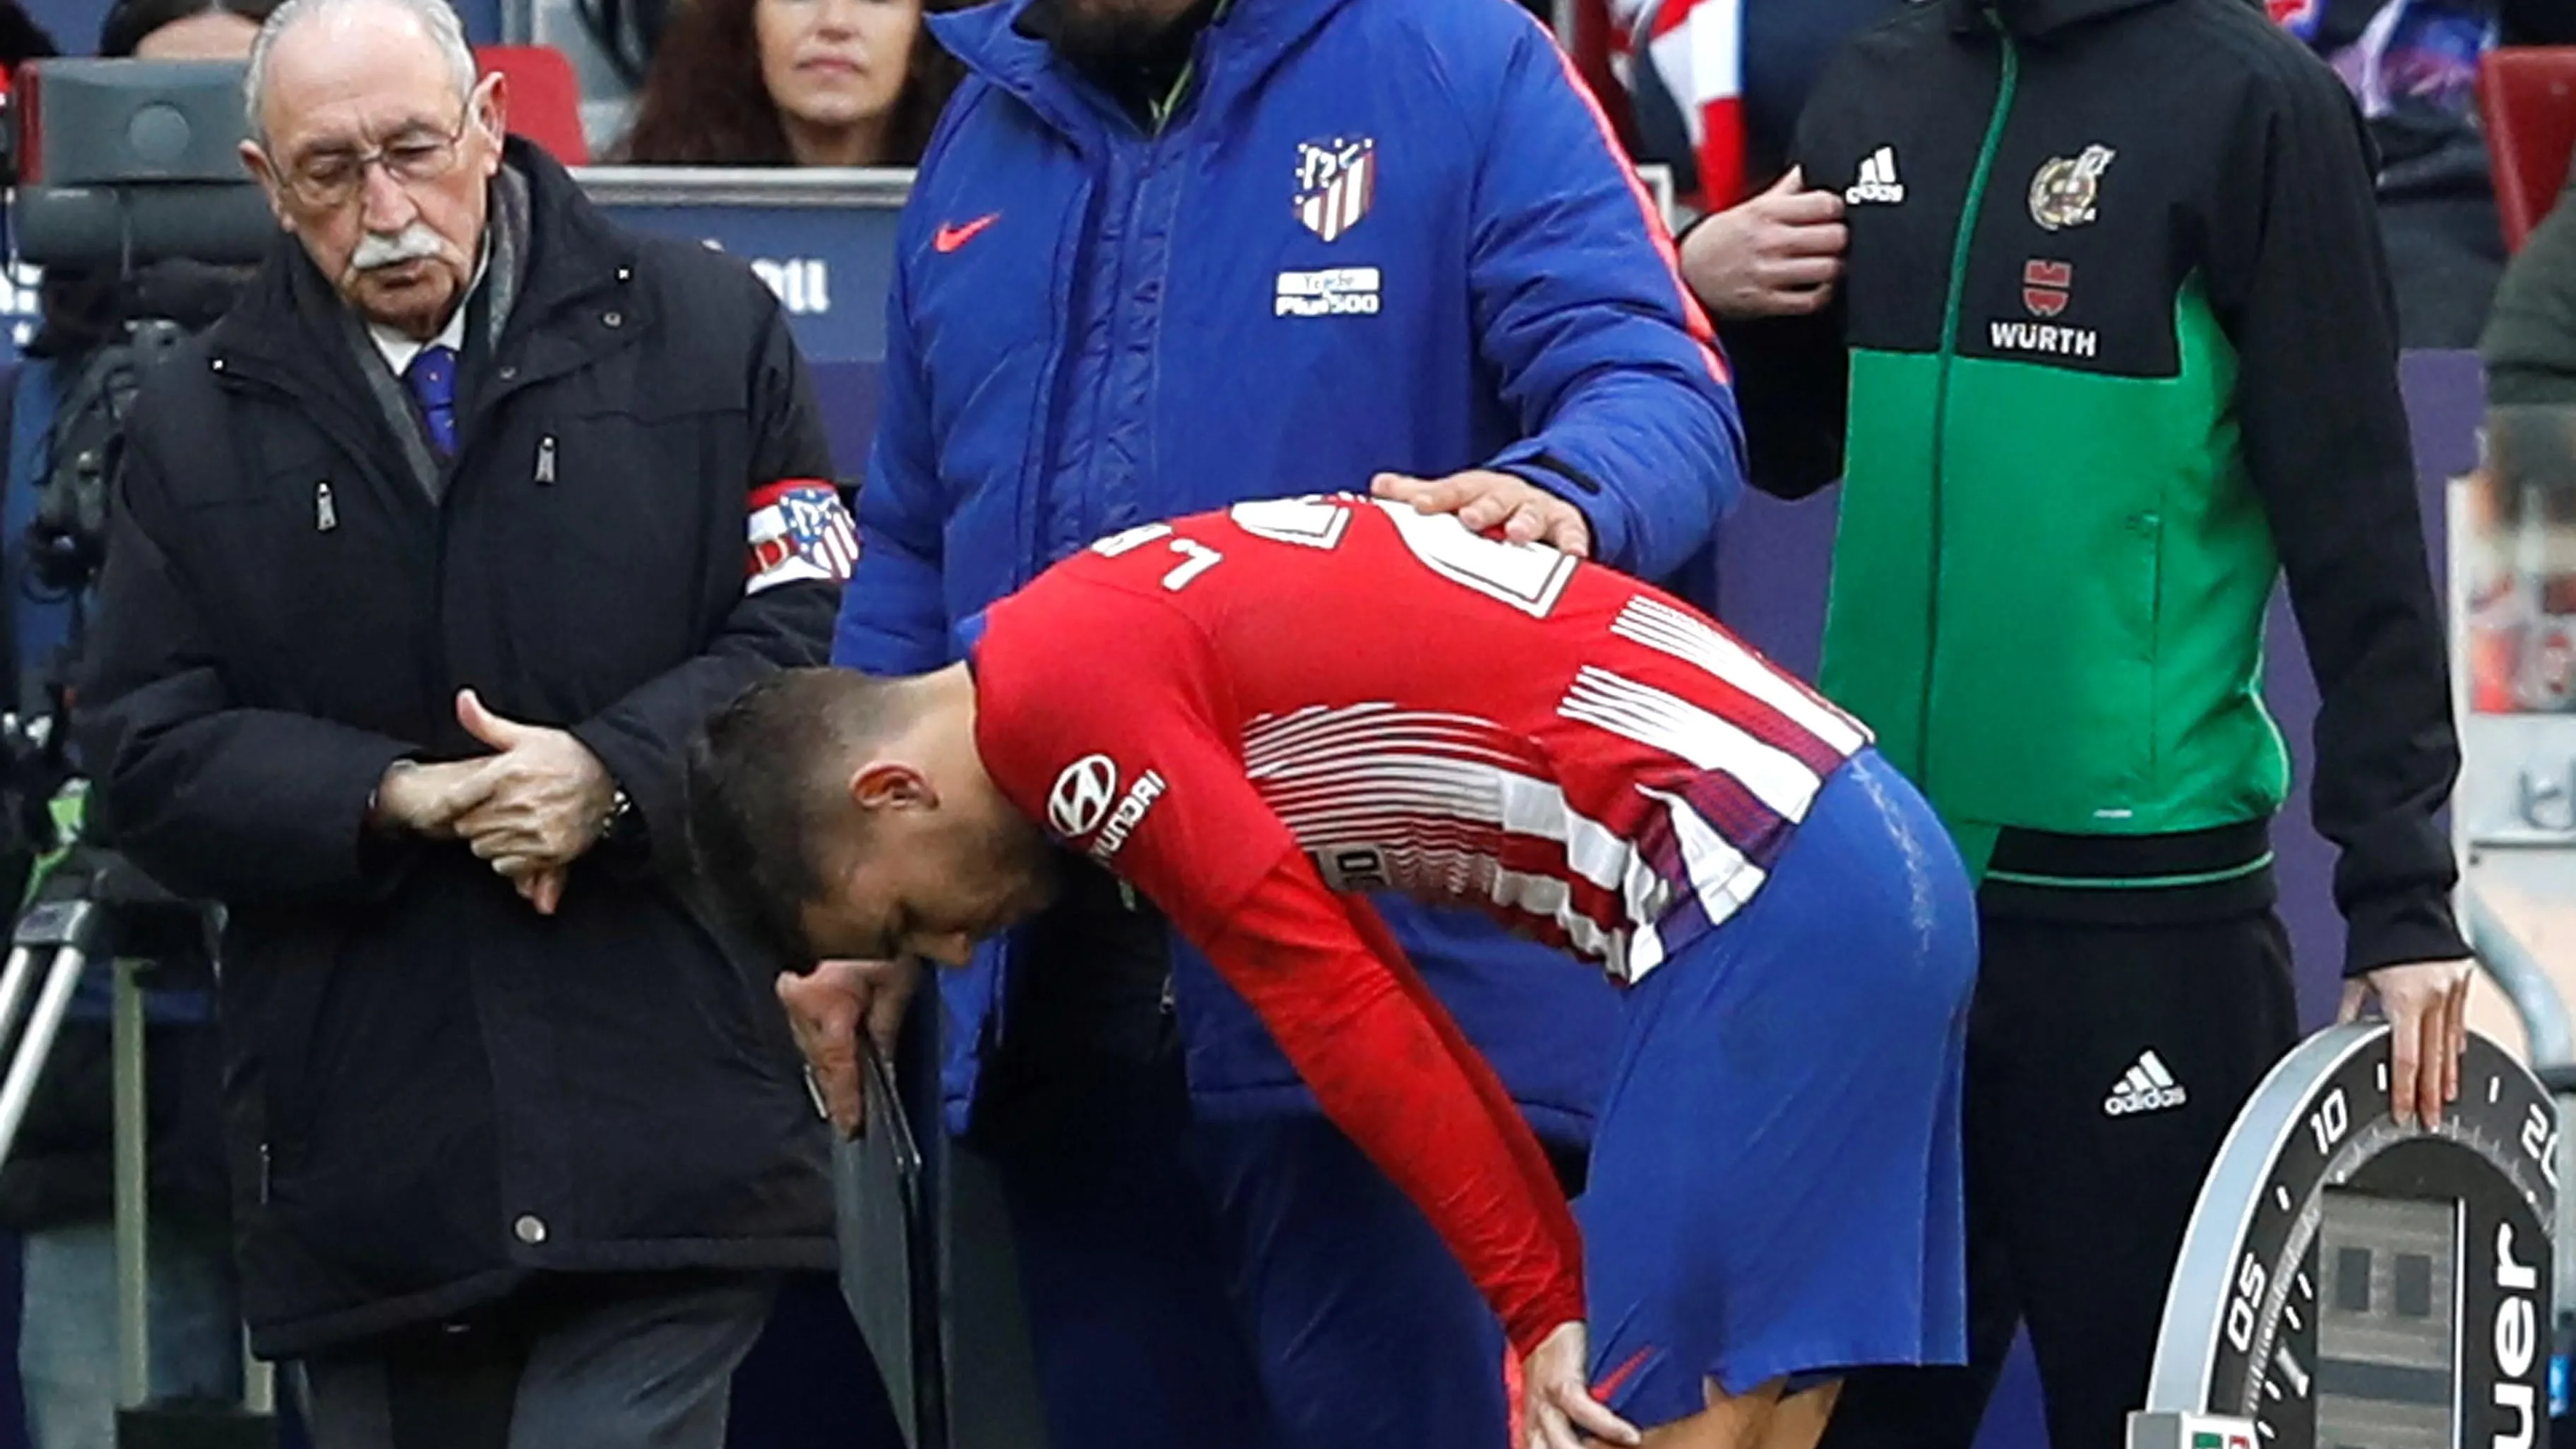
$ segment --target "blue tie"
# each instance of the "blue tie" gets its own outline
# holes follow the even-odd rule
[[[405,371],[405,380],[419,406],[430,440],[442,458],[452,457],[455,451],[456,350],[444,345],[431,345],[420,350]]]

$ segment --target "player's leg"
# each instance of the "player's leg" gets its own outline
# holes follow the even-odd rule
[[[1633,1424],[1716,1438],[1771,1426],[1775,1379],[1805,1388],[1862,1365],[1960,1362],[1965,1352],[1959,1101],[1974,955],[1973,896],[1937,818],[1894,770],[1867,753],[1831,778],[1752,903],[1644,978],[1629,995],[1629,1030],[1594,1144],[1591,1189],[1577,1208],[1585,1231],[1595,1392]],[[1782,1426],[1822,1422],[1821,1403],[1804,1396]]]
[[[1282,1449],[1339,1449],[1355,1445],[1402,1445],[1412,1449],[1498,1449],[1508,1438],[1501,1327],[1427,1220],[1330,1122],[1310,1112],[1240,1118],[1202,1118],[1195,1131],[1234,1269],[1238,1307],[1248,1325]]]
[[[1838,1380],[1797,1388],[1794,1381],[1777,1380],[1742,1395],[1727,1396],[1713,1383],[1706,1385],[1708,1409],[1693,1417],[1645,1433],[1642,1449],[1814,1449],[1834,1409],[1842,1386]]]
[[[2126,1414],[2141,1405],[2175,1258],[2207,1169],[2253,1087],[2297,1038],[2287,942],[2275,917],[2259,912],[2230,921],[2156,926],[2101,926],[1993,920],[1990,959],[1996,969],[2031,973],[2019,996],[2046,1005],[2016,1033],[2035,1070],[2020,1107],[2029,1141],[2046,1144],[2014,1205],[2016,1247],[2027,1267],[2020,1280],[2055,1444],[2121,1444]]]

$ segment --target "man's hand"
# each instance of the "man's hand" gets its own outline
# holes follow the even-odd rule
[[[1830,302],[1848,244],[1842,199],[1830,191],[1805,189],[1802,172],[1794,168],[1764,193],[1699,223],[1682,239],[1681,266],[1686,283],[1704,306],[1727,319],[1811,314]]]
[[[1642,1442],[1639,1432],[1592,1397],[1587,1380],[1588,1341],[1585,1323],[1570,1320],[1554,1329],[1525,1360],[1517,1442],[1524,1449],[1585,1449],[1586,1437],[1632,1447]]]
[[[454,839],[457,818],[481,805],[489,796],[492,784],[484,771],[484,760],[426,765],[403,759],[389,766],[379,783],[368,824],[382,831],[406,831],[437,839]]]
[[[2393,1114],[2402,1125],[2421,1119],[2426,1125],[2439,1125],[2444,1104],[2456,1099],[2459,1089],[2459,1063],[2466,1037],[2465,1010],[2475,965],[2469,960],[2391,965],[2346,982],[2338,1022],[2355,1021],[2373,995],[2391,1028],[2391,1064],[2389,1084]]]
[[[473,765],[489,779],[484,799],[456,819],[454,830],[543,913],[551,914],[559,902],[566,868],[595,843],[605,826],[615,797],[615,783],[595,755],[568,732],[510,721],[490,712],[471,689],[459,693],[457,715],[467,731],[499,753]]]
[[[919,980],[919,967],[913,962],[832,961],[821,963],[804,976],[784,972],[776,978],[776,993],[787,1014],[791,1032],[832,1123],[846,1136],[857,1136],[864,1128],[864,1076],[859,1062],[857,1033],[863,1023],[881,1060],[893,1061],[901,1022]]]
[[[1500,528],[1502,537],[1515,542],[1543,542],[1571,555],[1588,558],[1591,544],[1589,529],[1580,509],[1551,493],[1512,475],[1476,468],[1429,480],[1391,472],[1373,476],[1370,489],[1376,497],[1411,504],[1419,513],[1456,515],[1469,529],[1481,534]]]

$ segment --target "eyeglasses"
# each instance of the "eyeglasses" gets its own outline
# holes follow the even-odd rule
[[[354,201],[364,187],[366,172],[379,164],[397,184],[407,186],[437,181],[453,170],[459,159],[461,143],[474,115],[470,103],[452,130],[445,134],[413,133],[382,147],[362,152],[329,150],[306,156],[282,174],[287,189],[306,207],[317,210],[339,210]]]

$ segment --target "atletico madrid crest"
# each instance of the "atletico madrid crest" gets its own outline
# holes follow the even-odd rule
[[[1365,218],[1373,198],[1375,175],[1375,143],[1372,138],[1334,138],[1326,141],[1299,143],[1294,211],[1300,223],[1326,243],[1335,241]]]
[[[835,486],[825,479],[785,479],[755,489],[749,497],[747,595],[783,584],[803,581],[844,582],[851,576],[860,553],[855,525]]]
[[[2319,0],[2266,0],[2268,12],[2274,22],[2290,29],[2304,39],[2313,38],[2320,7]]]

